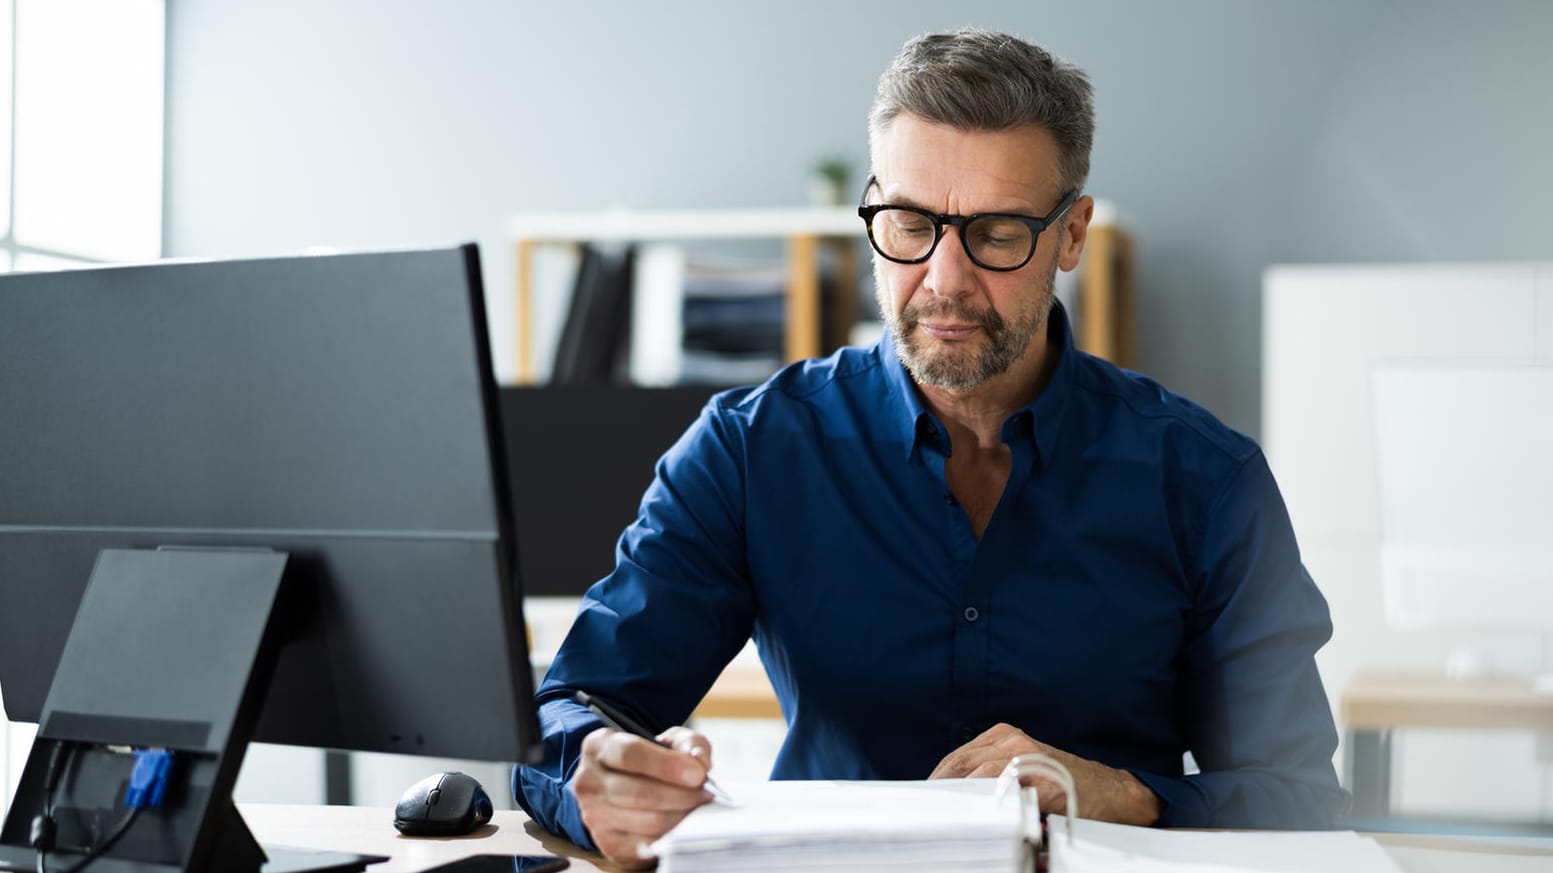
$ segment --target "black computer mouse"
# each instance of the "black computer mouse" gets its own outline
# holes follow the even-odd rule
[[[403,834],[411,836],[453,836],[467,834],[491,820],[493,813],[493,804],[488,794],[474,778],[461,772],[450,772],[432,776],[414,784],[404,793],[395,809],[394,826]]]

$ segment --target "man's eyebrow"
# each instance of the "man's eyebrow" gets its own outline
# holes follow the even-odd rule
[[[898,197],[894,198],[888,198],[884,201],[894,205],[902,205],[909,206],[929,212],[937,212],[925,204],[908,197]]]
[[[930,213],[937,214],[936,210],[912,198],[903,196],[891,197],[886,197],[883,185],[876,180],[873,186],[878,192],[880,197],[879,203],[885,205],[907,206],[925,211]],[[1039,213],[1035,212],[1031,207],[1024,205],[1014,205],[1009,208],[987,209],[982,209],[970,214],[1004,214],[1039,217]]]
[[[921,202],[909,197],[900,196],[894,197],[887,197],[883,183],[875,177],[871,186],[877,193],[880,198],[878,202],[882,204],[912,207],[929,212],[935,213],[937,212]]]

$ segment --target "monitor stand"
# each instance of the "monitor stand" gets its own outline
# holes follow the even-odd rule
[[[287,626],[291,597],[282,598],[287,554],[270,550],[165,548],[156,550],[105,549],[97,557],[40,718],[38,733],[0,836],[0,869],[33,870],[37,858],[30,839],[33,819],[52,801],[59,849],[48,856],[49,868],[63,870],[76,863],[126,816],[125,792],[133,762],[132,749],[165,748],[175,753],[162,807],[142,809],[132,825],[89,869],[106,873],[247,873],[261,871],[359,871],[385,857],[278,850],[269,860],[240,817],[231,795],[246,747],[253,733]]]

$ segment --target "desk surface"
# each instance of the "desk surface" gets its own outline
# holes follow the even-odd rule
[[[586,852],[568,841],[550,835],[532,823],[522,811],[498,810],[489,824],[469,836],[445,838],[413,838],[401,836],[392,826],[393,812],[391,808],[262,804],[239,804],[240,814],[260,843],[299,848],[340,851],[389,856],[391,861],[368,866],[369,873],[404,873],[423,870],[468,856],[481,854],[542,855],[562,855],[570,858],[572,871],[615,871],[619,869],[598,855]]]
[[[254,835],[263,843],[303,848],[389,855],[391,861],[367,868],[372,873],[405,873],[423,870],[467,856],[479,854],[554,854],[569,857],[572,871],[617,871],[615,865],[539,829],[520,811],[497,811],[492,824],[469,836],[456,838],[409,838],[400,836],[392,827],[392,810],[385,808],[256,804],[241,804],[240,811]],[[1553,849],[1476,842],[1459,838],[1384,834],[1376,836],[1406,873],[1528,873],[1553,869]]]
[[[1399,727],[1469,728],[1553,730],[1553,694],[1538,693],[1527,679],[1508,678],[1454,679],[1436,673],[1375,672],[1356,673],[1342,692],[1340,720],[1348,729],[1381,730]]]

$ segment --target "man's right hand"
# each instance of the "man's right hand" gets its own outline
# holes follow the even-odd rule
[[[644,869],[655,865],[655,858],[644,857],[640,849],[665,834],[692,810],[713,798],[702,786],[711,765],[711,745],[705,737],[685,727],[673,727],[658,736],[658,743],[626,733],[608,729],[595,730],[584,739],[579,763],[571,783],[583,821],[600,852],[625,869]]]

